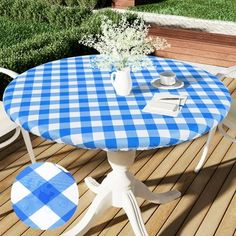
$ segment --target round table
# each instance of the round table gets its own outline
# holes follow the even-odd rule
[[[27,130],[46,139],[88,149],[102,149],[107,151],[108,160],[113,170],[100,184],[90,177],[86,178],[85,182],[91,190],[97,194],[93,202],[80,223],[63,235],[75,235],[79,233],[82,235],[89,230],[98,216],[111,206],[122,207],[125,211],[132,225],[135,235],[148,235],[144,225],[138,205],[135,197],[141,197],[157,204],[168,202],[180,196],[180,192],[176,190],[158,194],[153,193],[140,181],[136,179],[127,169],[134,163],[136,150],[144,150],[173,145],[197,138],[215,127],[228,113],[231,99],[228,90],[218,78],[198,68],[174,60],[150,57],[154,64],[155,68],[145,69],[131,73],[133,84],[132,92],[128,97],[117,96],[112,86],[110,79],[111,71],[92,68],[91,62],[96,55],[87,56],[67,58],[47,63],[31,69],[20,75],[7,86],[4,95],[4,104],[6,111],[12,120]],[[141,111],[155,93],[168,92],[152,87],[151,82],[161,72],[166,70],[175,72],[178,79],[184,81],[185,85],[182,89],[167,91],[172,94],[188,96],[187,101],[178,117],[172,117],[146,113]]]

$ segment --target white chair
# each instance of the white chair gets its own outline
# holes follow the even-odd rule
[[[223,128],[223,124],[224,125],[229,128],[232,129],[236,130],[236,99],[232,98],[232,102],[230,110],[228,114],[224,120],[218,125],[218,128],[221,134],[227,138],[229,138],[231,141],[236,142],[236,138],[232,137],[225,132]],[[216,127],[209,131],[207,140],[205,146],[204,146],[202,155],[198,164],[196,168],[195,167],[195,172],[198,173],[204,164],[208,153],[209,147],[216,130]],[[217,73],[217,77],[220,79],[222,79],[226,77],[231,78],[236,78],[236,66],[231,67],[227,68],[226,68],[224,72],[222,73]]]
[[[21,132],[27,149],[30,159],[32,163],[35,163],[35,157],[32,146],[29,134],[25,130],[15,123],[10,120],[6,113],[2,102],[0,100],[0,138],[14,130],[15,130],[15,132],[12,137],[1,143],[0,144],[0,149],[8,145],[14,141],[16,140],[20,133]],[[9,76],[14,79],[15,78],[19,75],[18,74],[10,70],[3,68],[0,67],[0,73],[3,73]]]
[[[236,99],[232,99],[232,102],[230,110],[227,116],[224,120],[223,122],[218,125],[218,128],[222,135],[231,140],[231,141],[236,143],[236,138],[234,137],[232,137],[228,134],[227,134],[223,128],[223,125],[231,129],[232,129],[236,130]]]
[[[232,98],[232,102],[231,105],[230,110],[226,117],[218,126],[218,128],[222,135],[229,139],[233,142],[236,142],[236,138],[234,137],[232,137],[228,134],[227,134],[223,128],[223,125],[231,129],[236,130],[236,98]],[[225,74],[218,74],[219,78],[224,78],[227,74],[227,77],[236,79],[236,66],[234,66],[227,69],[227,73]]]

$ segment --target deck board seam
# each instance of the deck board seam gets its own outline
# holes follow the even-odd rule
[[[18,151],[23,151],[25,148],[25,152],[15,160],[6,165],[7,166],[1,167],[0,171],[4,170],[4,169],[16,161],[21,158],[28,153],[27,152],[27,151],[25,147],[23,146],[19,148]],[[0,166],[4,161],[4,159],[8,158],[6,157],[2,157],[4,158],[0,158]],[[16,143],[19,143],[24,139],[20,140]],[[8,155],[9,156],[13,155],[13,154],[13,152]],[[38,137],[36,137],[32,140],[34,140]],[[6,146],[5,148],[7,148]]]
[[[214,234],[214,236],[215,236],[224,218],[233,200],[236,195],[236,189],[230,201],[229,202],[228,206],[227,207],[225,210],[225,211],[220,221],[219,222],[218,226],[215,231]]]
[[[201,148],[198,152],[193,158],[192,160],[185,169],[184,171],[179,178],[182,176],[189,167],[194,161],[195,159],[202,150],[205,144],[204,142]],[[182,194],[184,195],[189,189],[196,178],[197,178],[197,173],[195,176],[184,192]],[[182,198],[180,198],[177,203],[171,211],[169,215],[166,219],[166,221],[168,220],[174,210],[175,210],[179,203],[181,199]],[[215,147],[207,158],[205,162],[206,163],[217,146],[221,141],[224,138],[222,137],[218,142]],[[160,228],[156,233],[158,233],[162,228],[165,223],[165,221]],[[158,208],[159,206],[155,210],[152,215],[153,215]],[[150,219],[151,217],[145,222],[146,224]],[[176,181],[175,185],[177,183]],[[198,199],[197,197],[196,201]],[[180,225],[179,229],[181,227]],[[200,193],[199,196],[201,195]],[[204,166],[203,167],[204,169]]]
[[[217,196],[215,196],[213,201],[208,209],[201,222],[197,228],[196,232],[195,233],[196,235],[198,231],[207,215],[211,208],[214,202],[222,188],[224,184],[224,183],[220,186],[219,192],[218,190],[216,195]],[[236,163],[234,163],[230,169],[226,177],[224,182],[226,181],[228,177],[232,171],[232,170],[236,165]],[[220,164],[219,164],[215,171],[219,168]],[[226,155],[228,151],[227,149],[227,152],[224,154]],[[217,229],[219,227],[219,223],[218,225]],[[230,147],[233,145],[232,143]],[[223,218],[222,216],[221,221]],[[211,177],[210,180],[212,177],[211,175]]]
[[[231,144],[225,153],[221,160],[217,165],[217,166],[213,172],[209,179],[206,183],[204,187],[199,195],[196,199],[194,203],[191,207],[191,208],[186,216],[180,225],[178,230],[177,233],[178,233],[181,228],[184,224],[186,219],[187,219],[195,205],[196,205],[201,196],[201,195],[205,190],[207,187],[209,183],[212,179],[214,175],[220,166],[220,165],[224,159],[230,149],[231,148],[233,144]],[[215,196],[213,201],[210,205],[204,217],[204,219],[210,209],[219,192],[221,188],[224,184],[223,182],[222,184]],[[207,162],[216,148],[218,144],[222,141],[224,137],[223,136],[216,146],[212,152],[208,157],[206,161]],[[232,165],[232,167],[225,178],[226,180],[233,167]],[[203,218],[198,228],[197,229],[195,233],[196,233],[201,224],[204,220]],[[192,183],[191,183],[189,187],[190,187]]]

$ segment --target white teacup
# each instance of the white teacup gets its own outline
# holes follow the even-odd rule
[[[165,72],[160,73],[160,83],[163,85],[167,86],[174,85],[176,82],[176,74],[172,72],[168,71],[163,71]]]

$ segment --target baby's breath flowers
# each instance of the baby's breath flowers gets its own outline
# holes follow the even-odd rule
[[[85,36],[78,42],[85,45],[96,49],[102,55],[94,59],[93,64],[100,69],[104,68],[106,69],[121,70],[128,67],[133,70],[141,69],[142,67],[146,67],[153,66],[152,62],[149,58],[145,56],[157,50],[162,50],[170,46],[165,39],[158,37],[148,37],[148,33],[150,26],[146,25],[143,19],[138,18],[131,23],[128,20],[127,16],[123,15],[119,23],[115,23],[107,17],[103,16],[101,23],[101,34],[96,36],[90,35]]]

